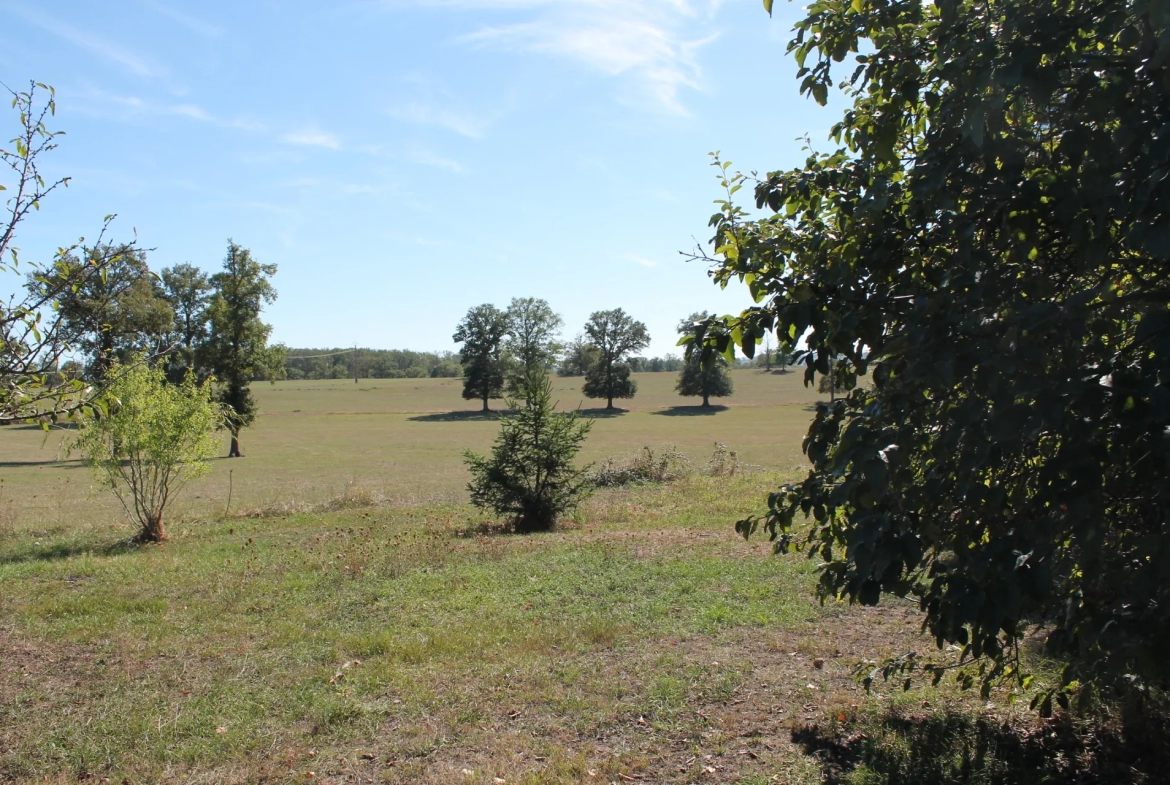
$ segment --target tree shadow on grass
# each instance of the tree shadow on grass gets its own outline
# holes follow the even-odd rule
[[[0,555],[0,565],[57,561],[87,554],[99,556],[111,556],[138,550],[140,546],[129,539],[95,545],[91,542],[60,542],[43,545],[31,544],[12,553]]]
[[[51,459],[46,460],[14,461],[0,461],[0,468],[11,468],[37,466],[55,466],[61,468],[73,469],[84,468],[86,465],[84,461],[80,459],[69,459],[65,460]]]
[[[579,416],[587,418],[609,418],[621,416],[627,414],[628,410],[616,407],[612,409],[608,409],[603,406],[598,408],[582,409],[577,409],[576,412]]]
[[[959,785],[967,783],[1082,785],[1110,782],[1156,782],[1170,764],[1170,741],[1154,729],[1163,723],[1149,720],[1087,725],[1059,719],[1025,728],[988,714],[947,709],[906,716],[894,711],[837,725],[808,725],[792,730],[792,741],[821,762],[824,783],[837,784],[855,781],[876,781],[911,785]]]
[[[509,413],[509,410],[494,410],[486,412],[479,410],[466,411],[462,410],[413,416],[408,418],[409,421],[420,422],[454,422],[477,421],[494,421]]]
[[[728,410],[729,407],[722,405],[713,405],[706,407],[699,405],[680,405],[652,412],[653,415],[670,416],[710,416]]]

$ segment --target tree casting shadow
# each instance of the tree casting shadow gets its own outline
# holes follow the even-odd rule
[[[710,416],[728,410],[729,407],[722,405],[713,405],[706,407],[699,405],[680,405],[652,412],[653,415],[670,416]]]
[[[498,411],[494,410],[486,412],[479,410],[461,411],[455,411],[413,416],[408,418],[409,421],[420,422],[453,422],[476,421],[497,421],[502,415],[509,414],[508,410]]]

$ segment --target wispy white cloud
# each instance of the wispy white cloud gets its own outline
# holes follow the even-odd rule
[[[119,65],[138,76],[149,77],[161,76],[166,73],[165,69],[151,62],[126,48],[93,33],[83,30],[27,8],[16,6],[6,6],[8,10],[29,22],[89,52]]]
[[[412,101],[402,106],[391,108],[389,114],[398,119],[417,124],[438,126],[472,139],[478,139],[483,137],[494,120],[493,117],[478,115],[472,112],[434,106],[422,102]]]
[[[198,105],[190,103],[174,104],[146,99],[136,96],[121,95],[95,88],[90,88],[71,95],[71,109],[94,116],[114,118],[124,121],[136,121],[149,116],[172,115],[225,128],[239,129],[255,133],[265,131],[265,125],[249,118],[240,117],[228,119],[213,115]]]
[[[307,128],[296,131],[285,133],[280,137],[280,141],[292,145],[318,147],[339,151],[342,147],[340,140],[336,135],[312,128]]]
[[[416,148],[407,152],[405,156],[407,159],[414,163],[435,168],[444,169],[456,173],[462,173],[466,170],[458,161],[442,156],[424,148]]]
[[[221,33],[221,29],[215,25],[189,15],[156,0],[143,0],[146,6],[186,28],[192,32],[205,37],[218,37]]]
[[[403,161],[446,170],[456,173],[462,173],[466,171],[463,165],[458,161],[435,152],[427,147],[419,145],[396,146],[391,148],[381,145],[362,145],[354,147],[354,151],[379,158]]]
[[[533,52],[571,59],[607,76],[631,78],[641,94],[661,109],[678,114],[688,113],[680,97],[681,90],[701,88],[701,71],[696,52],[716,37],[709,20],[719,10],[718,0],[707,5],[701,14],[686,0],[415,0],[418,4],[476,10],[494,10],[527,17],[519,21],[486,26],[458,38],[459,42],[480,46]]]
[[[333,179],[310,177],[300,177],[288,182],[287,187],[301,191],[311,191],[316,193],[325,192],[335,195],[344,195],[373,194],[383,190],[381,187],[366,183],[357,183]]]
[[[622,259],[638,264],[647,268],[654,268],[658,266],[658,262],[632,253],[626,253],[621,255]]]
[[[168,107],[168,113],[178,115],[205,122],[214,122],[213,118],[201,108],[195,105],[189,104],[183,104]]]

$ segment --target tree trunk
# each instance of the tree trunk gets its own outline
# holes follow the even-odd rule
[[[238,432],[231,435],[231,444],[228,458],[235,457],[245,457],[240,450]]]
[[[138,543],[156,543],[164,541],[167,539],[166,533],[163,524],[161,511],[156,518],[148,517],[143,527],[138,534],[135,539]]]
[[[612,396],[610,396],[607,400],[607,410],[611,410],[614,409]]]
[[[486,413],[490,411],[488,403],[489,399],[486,394],[483,398],[483,403],[482,412]]]
[[[706,408],[710,408],[709,398],[709,394],[705,393],[704,392],[703,397],[702,407]]]

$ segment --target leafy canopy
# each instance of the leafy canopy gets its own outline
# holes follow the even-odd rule
[[[812,517],[802,546],[823,563],[821,593],[871,604],[887,593],[917,597],[938,646],[954,642],[980,661],[984,692],[995,677],[1016,673],[1017,644],[1033,620],[1046,624],[1048,651],[1066,661],[1064,680],[1167,687],[1170,674],[1170,299],[1170,5],[1152,0],[815,0],[790,45],[805,94],[824,104],[836,78],[853,104],[832,130],[833,151],[810,154],[803,168],[772,173],[755,183],[755,203],[772,214],[751,221],[732,195],[749,180],[716,159],[727,196],[714,218],[714,281],[745,283],[758,304],[734,319],[710,320],[693,336],[708,352],[739,344],[749,357],[766,330],[775,330],[789,353],[805,342],[806,381],[831,372],[851,390],[843,400],[819,405],[803,447],[813,465],[807,479],[770,495],[767,515],[738,524],[745,535],[763,526],[783,550],[797,546],[796,517]],[[920,658],[911,655],[894,666],[913,670]]]
[[[59,303],[102,279],[123,254],[135,252],[134,243],[114,245],[105,240],[113,215],[106,217],[92,252],[86,252],[84,237],[71,246],[59,248],[50,263],[26,263],[24,294],[13,294],[0,302],[0,420],[38,420],[43,426],[86,409],[101,389],[57,373],[77,338]],[[57,188],[68,185],[69,177],[48,181],[41,175],[42,158],[56,148],[62,132],[48,129],[47,120],[56,113],[55,93],[51,87],[33,81],[27,91],[10,91],[11,105],[18,118],[18,134],[0,149],[0,184],[3,202],[0,212],[0,276],[10,275],[8,292],[20,291],[21,261],[16,243],[18,226]]]
[[[260,317],[263,306],[275,301],[277,294],[269,279],[277,273],[277,265],[257,263],[250,251],[229,240],[222,270],[209,278],[214,293],[207,311],[208,335],[201,347],[199,364],[218,379],[217,400],[227,407],[227,421],[233,435],[254,421],[257,411],[249,383],[256,378],[267,378],[274,381],[284,373],[284,346],[268,346],[271,325],[264,323]]]
[[[612,310],[598,311],[591,314],[585,326],[585,333],[597,353],[596,362],[586,370],[583,391],[588,398],[607,398],[607,408],[613,409],[613,398],[633,398],[637,389],[636,382],[630,378],[631,368],[623,361],[632,353],[646,347],[649,343],[649,335],[645,324],[635,320],[618,307]]]
[[[675,390],[682,396],[697,396],[702,398],[704,407],[710,406],[709,397],[729,397],[734,391],[734,384],[727,370],[728,360],[721,355],[712,355],[703,360],[701,353],[692,352],[691,357],[685,362],[680,370]],[[693,314],[679,323],[678,332],[682,335],[690,335],[696,325],[712,318],[712,314],[704,311]]]
[[[502,396],[508,365],[507,357],[503,351],[504,340],[508,334],[510,326],[509,315],[489,303],[470,308],[453,335],[453,341],[464,344],[460,354],[464,380],[462,397],[468,400],[482,400],[483,411],[488,411],[488,400]]]

